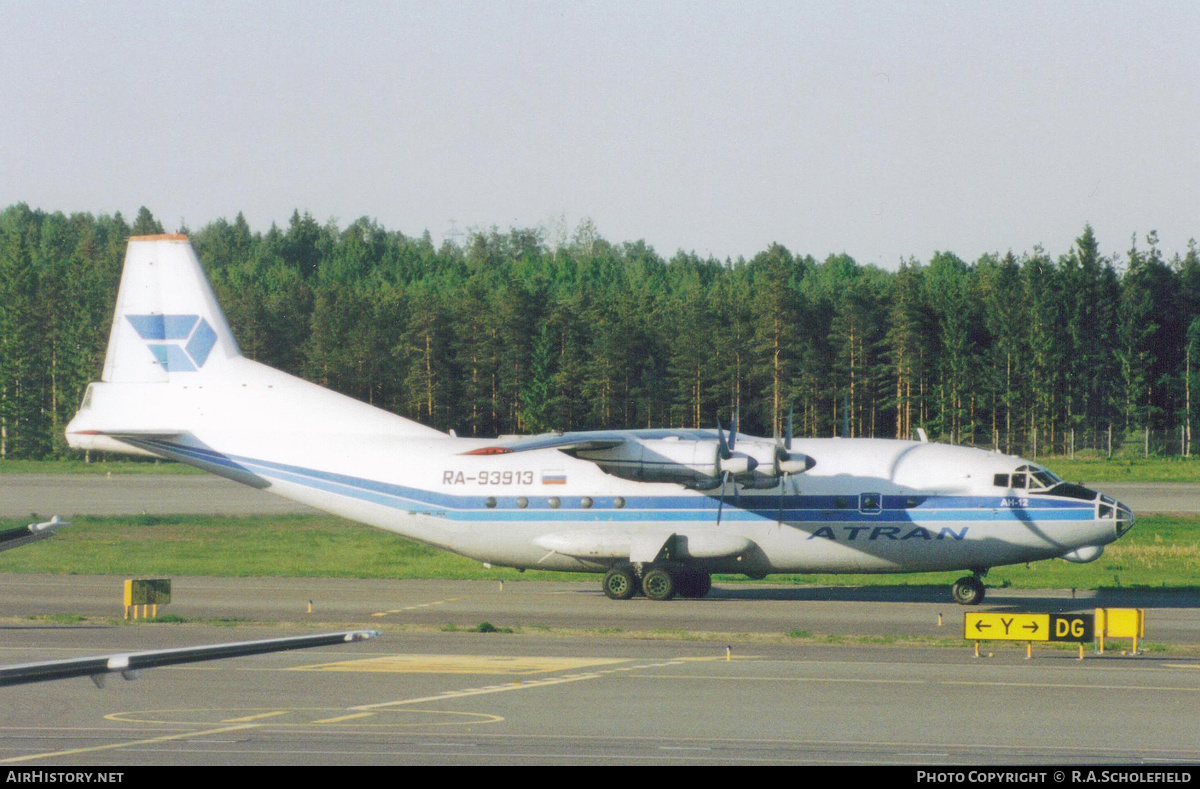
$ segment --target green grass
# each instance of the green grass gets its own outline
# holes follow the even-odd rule
[[[1145,459],[1114,458],[1072,459],[1061,457],[1039,457],[1037,462],[1068,481],[1093,483],[1108,482],[1200,482],[1200,458],[1156,457]]]
[[[49,540],[0,553],[0,572],[153,576],[207,575],[243,577],[256,576],[522,580],[583,580],[585,575],[494,568],[384,532],[328,516],[299,515],[242,517],[152,516],[80,518]],[[1131,533],[1108,547],[1099,560],[1083,565],[1053,560],[993,569],[986,578],[989,586],[1020,588],[1200,588],[1200,517],[1152,515],[1140,517]],[[946,586],[964,573],[960,572],[916,574],[775,575],[763,583],[834,586]],[[716,581],[753,583],[740,576],[718,576]],[[24,525],[21,520],[0,521],[0,528]]]
[[[36,474],[73,474],[80,473],[105,474],[204,474],[201,470],[182,464],[171,461],[152,459],[141,460],[110,460],[98,459],[88,463],[81,460],[61,460],[45,461],[0,459],[0,474],[9,473]]]
[[[329,516],[270,516],[230,517],[141,515],[118,517],[79,517],[51,539],[0,554],[0,572],[79,574],[111,574],[129,576],[180,575],[394,578],[440,578],[514,580],[521,578],[554,579],[579,578],[573,575],[484,568],[480,563],[365,526]],[[28,521],[0,520],[0,529],[23,525]]]

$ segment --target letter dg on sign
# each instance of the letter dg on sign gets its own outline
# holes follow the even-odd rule
[[[1094,614],[1072,614],[1070,615],[1051,615],[1050,621],[1051,629],[1049,640],[1052,641],[1085,643],[1094,640]]]

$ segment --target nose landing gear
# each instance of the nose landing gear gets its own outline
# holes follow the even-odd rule
[[[978,605],[985,597],[985,588],[981,578],[985,571],[976,571],[974,575],[961,578],[954,583],[952,589],[952,597],[955,602],[961,605]]]

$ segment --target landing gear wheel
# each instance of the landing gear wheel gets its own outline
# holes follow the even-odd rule
[[[626,600],[632,598],[638,589],[638,582],[632,567],[625,566],[614,568],[608,571],[603,580],[602,586],[605,593],[609,598],[616,600]]]
[[[711,576],[706,573],[690,571],[686,571],[677,574],[675,580],[679,595],[686,598],[701,598],[706,596],[711,589]]]
[[[978,605],[985,597],[985,588],[979,577],[969,576],[958,579],[952,587],[952,596],[955,602],[961,605]]]
[[[653,568],[644,572],[642,580],[642,589],[647,598],[657,601],[664,601],[672,599],[676,593],[676,584],[670,573],[661,568]]]

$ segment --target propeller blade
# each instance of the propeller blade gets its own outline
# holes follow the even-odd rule
[[[718,435],[718,457],[721,459],[728,459],[732,456],[731,447],[726,441],[721,424],[718,417],[717,421]]]

